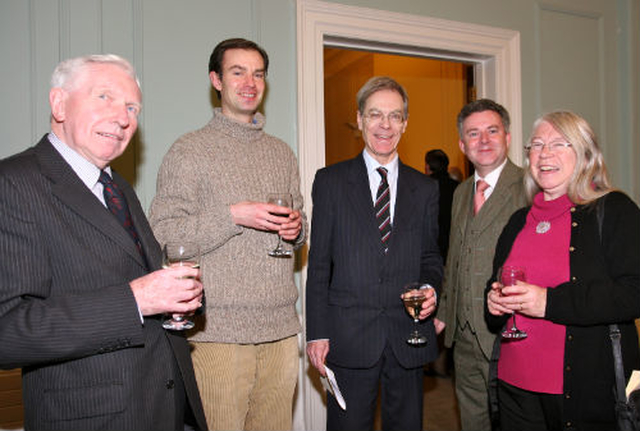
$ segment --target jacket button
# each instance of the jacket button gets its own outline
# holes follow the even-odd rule
[[[565,394],[565,399],[570,399],[571,397],[572,396],[568,393]]]
[[[578,223],[576,222],[572,222],[572,227],[577,227],[578,225]]]
[[[166,381],[166,388],[169,389],[173,389],[175,387],[175,383],[173,379],[170,379]]]
[[[569,365],[567,365],[565,369],[566,369],[567,372],[571,371],[571,366]]]
[[[572,335],[568,335],[567,339],[569,340],[567,341],[572,341],[573,340],[573,336]]]
[[[573,276],[572,275],[571,280],[572,282],[576,282],[577,281],[577,277]]]
[[[575,247],[571,246],[569,248],[570,253],[571,252],[575,251]]]

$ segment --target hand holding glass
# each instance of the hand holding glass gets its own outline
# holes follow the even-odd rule
[[[425,289],[421,288],[424,284],[416,282],[407,284],[404,288],[404,294],[402,298],[406,309],[409,314],[413,318],[416,325],[419,321],[419,316],[422,309],[422,304],[426,301]],[[412,345],[420,345],[424,344],[428,341],[425,336],[421,334],[417,327],[411,332],[409,338],[405,341]]]
[[[501,282],[503,286],[512,286],[516,285],[516,281],[526,281],[525,272],[523,268],[516,266],[502,266],[498,272],[498,280]],[[512,312],[512,324],[511,328],[507,329],[502,332],[502,337],[508,339],[522,339],[527,337],[527,333],[517,328],[516,323],[516,313]]]
[[[176,266],[189,266],[193,268],[200,268],[201,253],[198,244],[186,242],[165,243],[162,256],[162,264],[163,268],[168,268]],[[162,324],[163,328],[173,330],[187,330],[194,327],[194,323],[183,316],[179,314],[173,314],[172,317],[166,320]]]
[[[280,193],[276,194],[268,194],[268,203],[288,208],[292,208],[292,198],[291,194],[287,193]],[[278,235],[278,242],[276,248],[268,253],[271,257],[291,257],[294,253],[290,250],[285,249],[282,245],[282,239],[280,235]]]

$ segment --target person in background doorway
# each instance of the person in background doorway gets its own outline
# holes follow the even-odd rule
[[[439,185],[439,214],[438,218],[439,230],[439,237],[438,242],[444,262],[446,266],[446,258],[448,250],[451,219],[451,210],[454,192],[459,182],[451,178],[448,172],[449,159],[446,153],[439,149],[428,151],[425,155],[425,174],[437,180]]]

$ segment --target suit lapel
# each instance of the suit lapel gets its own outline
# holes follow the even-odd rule
[[[130,236],[111,213],[102,204],[85,185],[45,137],[36,147],[36,152],[44,175],[49,178],[52,183],[51,191],[53,195],[85,221],[93,226],[111,240],[118,244],[141,265],[146,266]]]
[[[394,232],[398,231],[395,227],[409,226],[413,211],[412,211],[415,201],[413,197],[416,188],[416,184],[410,180],[410,178],[407,174],[408,167],[399,161],[399,166],[398,179],[396,193],[397,193],[394,213],[394,230],[392,231],[391,240],[393,244]]]
[[[495,218],[502,209],[502,205],[494,205],[493,201],[504,202],[509,191],[509,186],[518,178],[515,174],[515,167],[509,159],[501,173],[495,188],[491,195],[476,217],[477,217],[477,229],[481,231],[490,226]]]
[[[467,227],[469,220],[472,216],[472,208],[473,202],[472,198],[473,192],[473,177],[470,177],[461,184],[460,184],[456,190],[456,194],[459,194],[456,205],[452,206],[452,220],[456,221],[451,223],[451,229],[456,229],[461,238],[463,237]]]

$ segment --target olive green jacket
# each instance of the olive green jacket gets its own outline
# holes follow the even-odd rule
[[[474,177],[470,177],[457,187],[453,198],[450,241],[442,296],[436,318],[445,322],[445,346],[452,347],[457,326],[467,320],[475,333],[486,357],[490,358],[495,336],[487,328],[483,315],[484,299],[484,290],[492,272],[492,266],[495,249],[498,238],[511,215],[518,209],[526,205],[526,200],[523,185],[523,170],[508,160],[501,174],[494,190],[477,215],[473,216]],[[469,290],[469,295],[462,295],[465,290]]]

